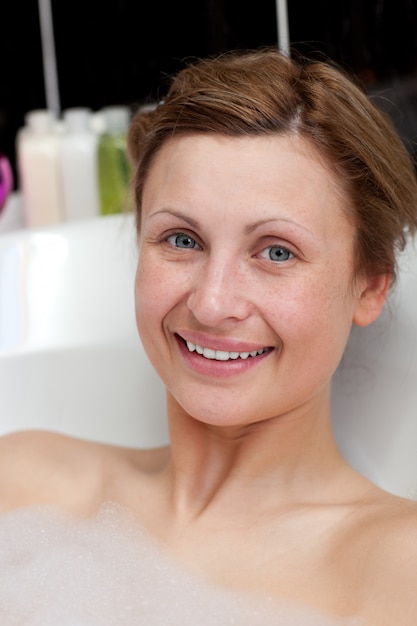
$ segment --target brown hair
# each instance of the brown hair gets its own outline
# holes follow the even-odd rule
[[[414,167],[407,151],[388,117],[375,106],[363,90],[339,68],[328,62],[290,59],[273,48],[246,52],[234,51],[212,58],[198,60],[179,72],[173,79],[165,101],[151,111],[139,112],[133,117],[128,136],[128,150],[135,172],[133,181],[138,225],[140,221],[142,190],[148,171],[157,152],[166,141],[174,136],[201,133],[220,134],[230,136],[248,136],[295,133],[308,139],[319,151],[333,170],[349,201],[348,209],[353,216],[357,229],[357,270],[376,274],[391,271],[395,278],[396,251],[404,248],[407,238],[417,231],[417,185]]]

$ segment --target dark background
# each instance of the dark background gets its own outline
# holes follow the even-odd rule
[[[265,45],[277,45],[275,0],[260,0],[249,4],[236,0],[193,0],[170,2],[163,0],[52,0],[61,110],[75,106],[89,106],[93,111],[110,104],[128,104],[133,109],[139,105],[162,97],[169,74],[180,68],[188,59],[235,48],[249,48]],[[392,116],[410,151],[416,152],[417,139],[417,0],[288,0],[291,46],[309,55],[325,54],[359,77],[369,93],[382,94],[381,102]],[[27,111],[46,106],[42,64],[42,54],[37,0],[3,0],[0,15],[1,34],[0,39],[0,150],[10,158],[15,171],[15,138]]]

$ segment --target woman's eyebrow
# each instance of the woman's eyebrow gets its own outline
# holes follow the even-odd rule
[[[288,218],[274,217],[266,218],[247,225],[245,228],[245,234],[249,234],[253,232],[257,229],[264,225],[274,222],[284,222],[291,225],[301,228],[311,235],[312,231],[302,224],[298,222]]]
[[[148,216],[148,219],[152,219],[152,218],[162,214],[167,214],[178,218],[183,220],[187,223],[194,228],[199,228],[199,223],[191,217],[180,212],[172,209],[165,208],[157,211]]]
[[[275,217],[271,217],[260,220],[258,220],[245,226],[244,231],[245,235],[250,234],[262,226],[270,223],[279,222],[284,222],[302,229],[311,235],[313,234],[306,226],[298,222],[287,218]],[[194,229],[198,229],[200,225],[198,221],[188,215],[176,210],[167,208],[163,208],[151,214],[147,219],[151,219],[159,215],[168,214],[184,221]]]

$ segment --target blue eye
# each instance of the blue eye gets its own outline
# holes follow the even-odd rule
[[[283,246],[275,245],[277,246],[270,246],[266,248],[262,251],[261,256],[270,260],[274,262],[284,262],[290,260],[293,256],[292,252]]]
[[[184,233],[178,233],[172,235],[167,238],[167,242],[176,247],[181,248],[188,249],[192,249],[198,247],[197,242],[190,236]]]
[[[287,249],[281,246],[273,246],[269,248],[269,256],[272,261],[285,261],[289,260],[290,257],[291,259],[291,252]]]

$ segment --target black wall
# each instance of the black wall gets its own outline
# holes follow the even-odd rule
[[[234,48],[249,48],[264,45],[277,45],[275,0],[260,0],[249,4],[236,0],[192,0],[172,2],[161,0],[52,0],[61,109],[76,106],[88,106],[94,110],[110,104],[128,104],[133,107],[163,95],[166,77],[184,64],[188,58],[210,54]],[[417,72],[417,0],[288,0],[291,41],[294,47],[310,55],[326,54],[359,76],[370,90],[396,83],[394,98],[398,102],[392,110],[403,136],[414,142],[414,96],[415,76]],[[1,34],[0,39],[0,152],[7,153],[15,169],[15,136],[27,111],[46,106],[43,77],[40,32],[37,0],[3,0],[0,15]]]

